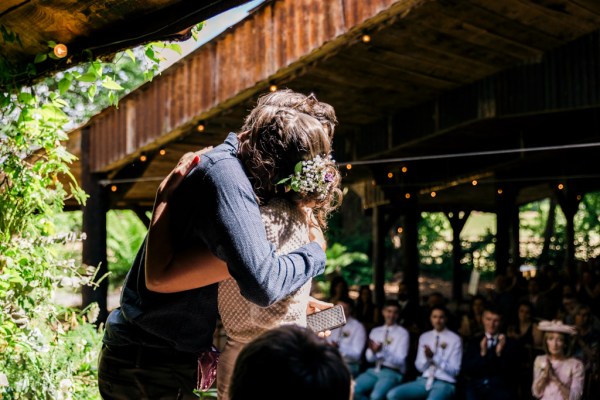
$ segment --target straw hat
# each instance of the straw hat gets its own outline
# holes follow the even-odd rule
[[[561,320],[553,320],[551,321],[543,321],[539,322],[538,327],[539,331],[550,332],[554,332],[572,335],[576,335],[578,330],[573,326],[564,324]]]

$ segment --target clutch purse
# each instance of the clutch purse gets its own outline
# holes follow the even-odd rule
[[[338,305],[312,314],[307,315],[307,327],[315,333],[322,332],[340,327],[346,324],[346,319],[342,305]]]

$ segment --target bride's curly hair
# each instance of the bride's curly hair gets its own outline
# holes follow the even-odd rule
[[[341,177],[338,169],[333,160],[327,159],[324,164],[331,180],[326,193],[286,191],[285,186],[276,183],[294,174],[295,165],[300,161],[311,160],[318,156],[328,156],[331,152],[330,130],[319,120],[295,108],[259,102],[259,105],[252,110],[245,123],[238,150],[239,157],[246,168],[255,192],[261,203],[266,203],[274,197],[286,198],[302,206],[307,206],[311,208],[321,227],[325,229],[327,216],[340,205],[343,196],[340,189]]]

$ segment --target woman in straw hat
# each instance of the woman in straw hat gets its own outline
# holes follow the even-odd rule
[[[546,355],[538,356],[534,362],[534,376],[532,390],[534,396],[541,399],[576,400],[581,398],[583,392],[584,378],[584,367],[581,361],[569,356],[568,338],[576,334],[575,328],[558,320],[551,321],[541,321],[538,326],[539,331],[544,332],[543,345]]]

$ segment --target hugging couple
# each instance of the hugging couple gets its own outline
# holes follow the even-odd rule
[[[158,188],[150,229],[125,280],[121,296],[121,306],[108,315],[99,366],[99,387],[103,399],[195,399],[194,388],[210,388],[217,371],[219,399],[228,399],[228,387],[237,355],[247,343],[262,333],[283,324],[306,325],[306,313],[331,306],[309,297],[311,278],[323,272],[325,264],[325,241],[322,231],[326,226],[328,215],[341,203],[340,174],[331,156],[331,143],[336,119],[334,109],[314,97],[283,89],[263,96],[247,117],[239,134],[230,133],[224,143],[207,151],[186,154]],[[220,358],[212,345],[218,314],[227,333],[227,342]]]

